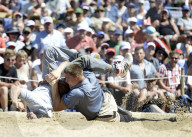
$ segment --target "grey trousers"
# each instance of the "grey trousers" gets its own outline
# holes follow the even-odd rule
[[[80,65],[83,68],[81,69],[86,69],[97,72],[103,73],[107,73],[108,71],[111,67],[112,66],[108,64],[101,60],[95,58],[88,55],[81,56],[78,52],[72,49],[66,49],[58,47],[49,47],[44,50],[44,56],[42,64],[43,69],[42,70],[43,74],[43,78],[45,78],[50,72],[54,70],[58,67],[57,62],[59,62],[70,61],[71,63]]]

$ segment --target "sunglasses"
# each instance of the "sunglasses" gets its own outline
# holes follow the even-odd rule
[[[16,60],[14,59],[6,59],[9,63],[10,61],[13,62]]]
[[[179,59],[175,57],[171,57],[172,60],[177,60]]]
[[[99,10],[96,12],[105,12],[103,10]]]
[[[19,35],[19,33],[10,33],[10,35]]]
[[[92,53],[92,50],[91,49],[87,49],[84,51]]]
[[[105,46],[101,48],[102,50],[107,49],[109,48],[107,47],[105,47]]]
[[[27,35],[31,34],[29,33],[31,32],[25,32],[22,34]]]
[[[99,36],[98,39],[103,39],[105,37],[103,36]]]

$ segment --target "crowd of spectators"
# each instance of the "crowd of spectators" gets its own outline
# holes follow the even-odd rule
[[[104,90],[110,90],[114,96],[118,105],[125,105],[125,108],[132,111],[156,112],[163,113],[172,111],[165,103],[169,100],[177,100],[181,95],[181,70],[184,69],[186,75],[192,76],[192,5],[192,0],[0,0],[0,81],[0,111],[5,111],[12,110],[11,103],[9,96],[9,90],[12,84],[22,84],[24,88],[32,90],[38,87],[38,82],[42,81],[42,70],[41,61],[43,57],[43,52],[46,47],[53,46],[78,50],[81,54],[90,55],[97,52],[100,56],[100,59],[110,64],[120,65],[127,52],[132,53],[134,60],[132,65],[125,78],[121,78],[115,75],[95,73]],[[192,83],[191,76],[185,79],[185,90],[189,100],[192,96]],[[158,80],[154,78],[165,78]]]

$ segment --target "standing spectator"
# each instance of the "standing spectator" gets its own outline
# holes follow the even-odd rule
[[[158,59],[154,58],[156,47],[155,43],[151,42],[150,41],[147,45],[147,47],[145,51],[145,59],[153,64],[157,71],[158,71],[159,67],[159,63]]]
[[[159,68],[159,70],[161,77],[168,77],[168,80],[167,78],[165,79],[160,79],[159,82],[160,86],[171,94],[170,96],[180,96],[180,90],[177,89],[180,83],[181,76],[180,78],[181,72],[181,67],[177,64],[179,57],[179,53],[175,51],[172,51],[169,55],[170,61],[168,63],[164,64],[162,64]]]
[[[153,64],[143,58],[145,58],[145,55],[144,48],[140,46],[138,47],[136,47],[135,50],[133,64],[130,69],[131,80],[132,79],[142,79],[146,78],[150,75],[152,75],[156,74],[157,71],[156,70]],[[140,90],[145,87],[146,87],[146,82],[144,80],[141,80],[133,82],[137,84],[138,84],[138,89]]]
[[[79,24],[77,28],[77,35],[66,41],[67,46],[71,49],[82,50],[83,50],[85,46],[89,45],[92,49],[93,47],[93,51],[96,52],[97,52],[97,50],[94,43],[92,38],[87,36],[86,34],[86,30],[88,26],[87,26],[84,24]]]
[[[41,32],[38,33],[36,39],[34,43],[34,53],[33,51],[35,59],[38,59],[36,58],[40,57],[40,53],[43,52],[46,47],[51,46],[61,47],[65,48],[67,47],[65,41],[65,40],[62,34],[58,31],[54,29],[53,19],[52,18],[48,16],[43,18],[44,22],[44,26],[45,30]]]
[[[1,78],[0,83],[0,101],[1,107],[3,110],[4,111],[8,111],[8,90],[14,83],[17,84],[18,84],[18,81],[17,81],[13,79],[12,80],[11,77],[13,78],[17,78],[17,72],[15,66],[14,68],[14,64],[16,56],[14,51],[12,50],[6,50],[5,54],[4,55],[4,63],[2,64],[0,64],[0,76],[2,76],[9,77],[10,79]]]

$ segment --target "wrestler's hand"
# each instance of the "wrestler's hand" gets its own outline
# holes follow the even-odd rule
[[[33,119],[37,119],[37,117],[33,112],[29,112],[28,114],[27,112],[27,117],[29,120]]]
[[[44,79],[51,85],[52,81],[56,81],[54,80],[58,81],[60,79],[61,73],[59,73],[55,70],[53,71],[47,75],[48,76]]]

